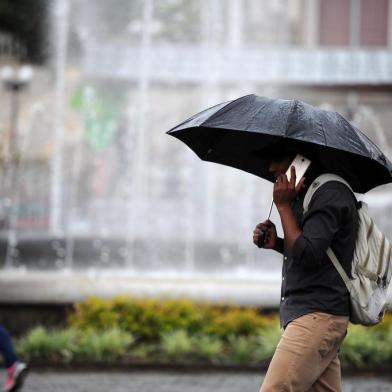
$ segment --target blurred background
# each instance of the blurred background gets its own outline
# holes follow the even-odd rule
[[[281,263],[279,254],[258,249],[251,243],[254,225],[266,218],[271,198],[272,185],[245,172],[200,161],[187,147],[164,133],[193,114],[217,103],[251,93],[273,97],[300,99],[317,106],[338,111],[370,137],[391,159],[392,133],[392,0],[94,0],[2,0],[0,4],[0,68],[2,85],[0,95],[0,224],[0,250],[1,254],[0,295],[3,304],[69,304],[93,294],[109,296],[121,293],[144,296],[171,296],[278,307]],[[392,186],[384,186],[364,196],[377,223],[392,238]]]

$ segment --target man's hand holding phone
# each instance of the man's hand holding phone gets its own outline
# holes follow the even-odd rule
[[[299,192],[304,185],[305,178],[303,177],[310,165],[311,161],[307,158],[301,155],[302,154],[297,154],[286,172],[286,174],[282,174],[278,177],[274,186],[273,196],[274,204],[278,207],[283,204],[287,204],[291,202]]]
[[[277,237],[277,233],[275,225],[269,220],[267,220],[258,224],[255,228],[253,234],[253,240],[254,244],[260,247],[268,249],[274,249],[276,245]]]
[[[290,181],[285,173],[278,177],[274,185],[273,196],[273,200],[277,208],[282,205],[289,204],[296,196],[304,185],[305,178],[303,177],[297,182],[296,170],[294,164],[290,168],[291,176],[290,174]]]

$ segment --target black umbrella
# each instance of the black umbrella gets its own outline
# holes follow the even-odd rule
[[[235,100],[219,104],[197,114],[172,129],[167,133],[185,142],[202,160],[214,162],[240,169],[271,181],[275,181],[268,169],[268,161],[260,151],[265,151],[283,141],[301,151],[306,151],[318,161],[325,171],[340,175],[345,178],[356,192],[364,193],[376,186],[392,182],[392,164],[375,144],[365,135],[346,120],[338,113],[319,109],[298,100],[273,99],[254,95],[246,95]]]
[[[364,193],[377,186],[392,182],[392,164],[375,144],[365,135],[346,120],[338,113],[317,108],[298,100],[273,99],[254,95],[248,95],[232,101],[222,103],[196,114],[167,133],[179,139],[189,146],[202,160],[214,162],[238,168],[273,182],[274,178],[268,170],[268,162],[262,153],[282,142],[315,157],[325,171],[340,175],[348,181],[355,192]]]

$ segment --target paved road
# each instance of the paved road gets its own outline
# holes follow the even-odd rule
[[[32,371],[26,381],[23,392],[142,392],[204,392],[208,391],[221,392],[258,392],[262,376],[255,373],[186,373],[146,371],[140,372],[42,372]],[[392,392],[392,378],[351,378],[345,377],[343,392]],[[0,381],[4,379],[3,373]]]

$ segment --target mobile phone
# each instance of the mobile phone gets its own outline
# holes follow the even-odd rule
[[[296,186],[300,180],[304,175],[306,171],[309,167],[311,163],[311,161],[307,158],[301,155],[302,154],[297,154],[294,159],[292,163],[290,165],[286,173],[288,180],[290,180],[291,176],[291,167],[293,166],[295,167],[296,175],[296,182]]]

